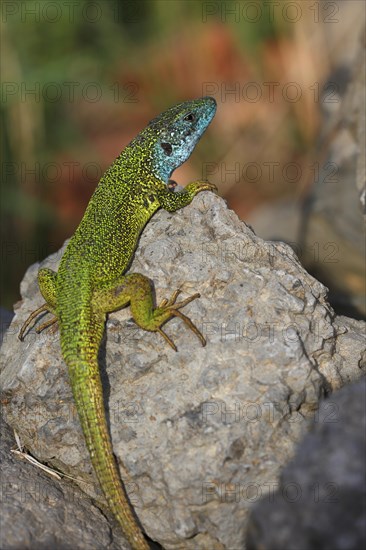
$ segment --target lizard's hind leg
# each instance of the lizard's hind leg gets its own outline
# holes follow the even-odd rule
[[[176,301],[181,291],[180,289],[176,290],[169,299],[165,298],[161,301],[158,307],[154,307],[153,296],[149,279],[141,274],[137,273],[131,273],[121,277],[118,283],[117,282],[110,288],[98,289],[94,291],[92,304],[95,311],[100,311],[104,313],[109,313],[130,304],[132,316],[135,322],[142,328],[148,331],[158,332],[173,349],[177,351],[175,344],[167,334],[163,331],[161,327],[174,316],[179,317],[186,325],[191,330],[196,334],[203,346],[206,344],[205,338],[191,320],[179,310],[194,300],[201,296],[197,293],[179,302]]]
[[[25,332],[35,318],[44,312],[50,312],[55,316],[51,319],[41,324],[36,330],[39,334],[41,331],[57,322],[56,307],[56,287],[57,273],[48,268],[41,268],[38,273],[38,282],[41,293],[47,302],[31,313],[23,325],[19,333],[18,338],[23,341]]]

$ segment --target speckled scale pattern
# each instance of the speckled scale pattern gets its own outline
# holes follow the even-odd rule
[[[129,304],[135,322],[144,329],[159,332],[174,347],[160,327],[174,315],[180,316],[193,331],[198,332],[189,320],[177,311],[198,294],[176,304],[175,298],[154,309],[150,281],[140,274],[125,274],[132,259],[142,230],[154,213],[160,208],[173,212],[189,204],[197,193],[206,190],[214,191],[215,187],[208,182],[199,181],[191,183],[179,194],[166,187],[172,172],[187,160],[215,114],[217,104],[213,98],[205,97],[178,104],[153,119],[122,152],[102,177],[91,199],[81,222],[67,246],[57,274],[48,269],[40,269],[38,282],[48,310],[56,317],[60,328],[62,355],[68,367],[70,381],[81,424],[94,469],[109,505],[134,550],[145,550],[149,548],[126,497],[114,457],[104,410],[102,389],[97,358],[107,314]]]

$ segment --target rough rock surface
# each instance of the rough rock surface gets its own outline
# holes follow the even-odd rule
[[[77,486],[65,480],[60,481],[50,476],[40,469],[14,455],[10,450],[15,448],[13,431],[0,419],[1,443],[0,452],[1,482],[0,546],[2,550],[36,549],[41,550],[99,550],[106,547],[111,550],[128,549],[128,544],[123,542],[122,536],[116,528],[113,532],[105,516]]]
[[[0,345],[1,345],[4,335],[6,332],[11,322],[14,315],[13,313],[4,308],[0,306]]]
[[[256,505],[250,518],[248,530],[247,550],[308,550],[312,548],[326,550],[357,550],[366,547],[366,492],[365,481],[366,469],[365,454],[366,406],[365,379],[342,389],[322,402],[311,431],[300,444],[293,459],[283,472],[278,491],[269,499],[261,501]]]
[[[148,535],[168,549],[235,549],[243,547],[248,513],[253,502],[274,489],[281,467],[292,457],[295,445],[306,430],[322,396],[361,376],[365,343],[363,322],[335,316],[326,299],[326,288],[303,269],[289,246],[260,239],[227,208],[223,200],[210,193],[202,193],[186,208],[172,215],[160,210],[146,227],[131,269],[145,274],[154,280],[158,302],[179,286],[185,296],[199,291],[202,297],[186,307],[185,311],[207,336],[207,346],[202,348],[195,336],[177,318],[168,323],[165,328],[178,346],[177,354],[156,334],[142,331],[131,322],[128,308],[110,315],[107,325],[106,342],[99,355],[113,445],[131,500]],[[8,423],[16,428],[24,444],[38,458],[84,481],[80,487],[94,497],[103,499],[92,470],[73,403],[65,365],[61,359],[58,334],[29,332],[22,344],[15,336],[29,313],[42,303],[36,282],[37,265],[32,265],[21,286],[23,299],[3,343],[1,384],[6,394],[5,414]],[[42,265],[57,269],[60,253],[48,258]]]

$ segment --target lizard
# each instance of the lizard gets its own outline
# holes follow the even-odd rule
[[[201,295],[196,293],[181,301],[176,301],[181,289],[176,290],[169,299],[163,299],[156,308],[150,279],[139,273],[126,273],[136,250],[141,232],[159,208],[174,212],[188,205],[198,193],[206,190],[216,192],[216,187],[208,181],[198,180],[190,183],[179,192],[174,190],[176,183],[170,178],[174,170],[189,158],[199,140],[215,115],[217,105],[213,97],[205,97],[183,102],[168,109],[152,120],[124,149],[102,176],[91,198],[81,221],[65,250],[57,272],[45,267],[38,271],[38,286],[46,303],[30,314],[20,330],[19,337],[22,341],[28,328],[40,314],[50,313],[53,317],[37,326],[36,333],[58,323],[62,356],[68,368],[69,379],[80,422],[93,467],[109,508],[117,520],[133,550],[148,550],[149,546],[142,532],[126,494],[113,453],[103,402],[103,392],[98,363],[98,351],[103,337],[107,314],[129,305],[134,322],[143,329],[159,333],[173,349],[178,350],[171,338],[163,331],[162,326],[173,317],[179,317],[198,337],[204,346],[205,339],[193,322],[179,310]]]

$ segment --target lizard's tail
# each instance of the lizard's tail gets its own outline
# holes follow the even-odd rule
[[[103,399],[103,394],[97,358],[88,360],[70,356],[65,358],[69,368],[72,389],[80,420],[93,466],[109,506],[119,523],[133,550],[149,550],[149,547],[138,525],[129,503],[122,483],[114,456],[105,414]]]

